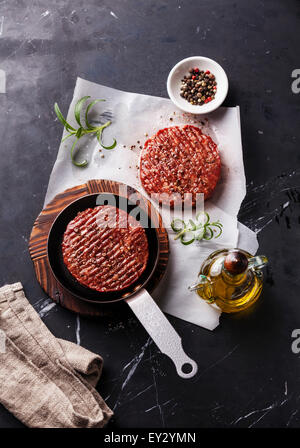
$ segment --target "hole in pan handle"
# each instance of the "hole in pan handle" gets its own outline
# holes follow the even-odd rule
[[[175,365],[177,372],[179,376],[186,379],[191,378],[197,373],[198,367],[195,361],[188,357],[185,353],[182,346],[182,342],[180,337],[148,292],[143,288],[132,297],[126,300],[126,301],[138,319],[161,351],[163,353],[170,357]]]

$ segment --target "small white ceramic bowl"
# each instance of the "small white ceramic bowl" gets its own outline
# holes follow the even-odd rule
[[[200,56],[194,56],[182,60],[175,65],[170,72],[167,81],[167,88],[169,97],[177,107],[186,112],[194,114],[207,114],[218,108],[223,102],[228,92],[228,79],[226,74],[222,67],[218,63],[211,59]],[[181,81],[185,75],[189,75],[189,69],[196,67],[204,71],[209,70],[215,77],[217,84],[217,89],[215,97],[211,102],[203,105],[191,105],[186,99],[181,97],[180,94]]]

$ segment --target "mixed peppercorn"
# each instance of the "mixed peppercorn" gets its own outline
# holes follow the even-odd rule
[[[182,82],[180,95],[193,105],[203,105],[213,100],[215,96],[217,89],[217,83],[213,74],[208,70],[204,71],[197,68],[191,68],[188,75],[184,77],[181,81]]]

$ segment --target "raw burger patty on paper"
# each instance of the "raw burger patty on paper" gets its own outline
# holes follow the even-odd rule
[[[118,291],[127,287],[137,280],[144,271],[148,260],[148,243],[146,233],[140,223],[124,211],[113,206],[103,205],[80,212],[68,225],[64,234],[62,245],[63,259],[69,271],[79,283],[99,292]]]
[[[204,199],[208,199],[212,194],[220,177],[221,163],[219,153],[217,146],[210,137],[206,135],[196,126],[186,125],[182,127],[176,126],[167,128],[160,130],[152,137],[146,141],[141,154],[140,165],[140,176],[143,187],[149,195],[156,193],[160,194],[165,193],[171,195],[175,193],[180,194],[183,200],[184,193],[192,193],[192,204],[195,205],[196,197],[196,193],[204,193]],[[163,198],[160,202],[165,202]]]

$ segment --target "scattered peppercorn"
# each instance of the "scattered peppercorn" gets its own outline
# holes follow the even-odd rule
[[[213,74],[208,70],[204,71],[197,68],[191,68],[188,75],[183,77],[181,81],[180,95],[185,99],[192,105],[202,105],[214,100],[217,89],[217,83]]]

